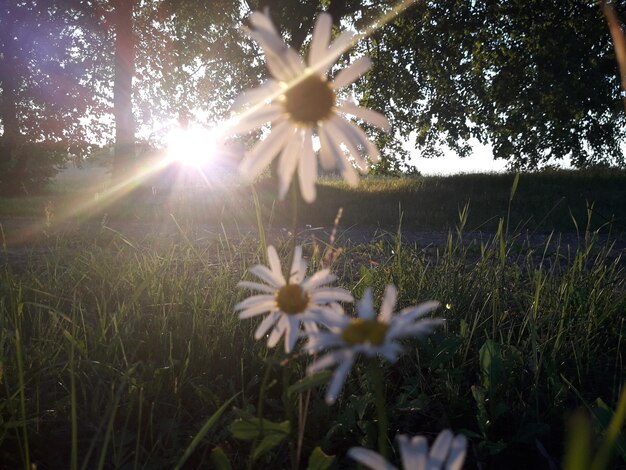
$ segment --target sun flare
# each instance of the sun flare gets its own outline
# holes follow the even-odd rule
[[[188,166],[200,167],[210,162],[214,157],[216,153],[216,136],[210,131],[200,127],[190,127],[185,129],[181,128],[176,128],[169,133],[166,139],[168,160],[174,163],[179,163]]]

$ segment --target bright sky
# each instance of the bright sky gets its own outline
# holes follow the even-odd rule
[[[419,156],[419,151],[414,150],[414,135],[409,142],[405,143],[405,147],[412,150],[412,154],[411,163],[424,175],[445,175],[466,173],[503,172],[506,167],[506,161],[502,160],[494,160],[492,152],[489,146],[482,145],[475,139],[470,140],[473,149],[473,153],[469,157],[461,158],[451,151],[446,151],[444,156],[440,158],[424,158]]]

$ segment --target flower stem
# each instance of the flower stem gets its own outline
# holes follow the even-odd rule
[[[297,244],[297,239],[299,216],[299,201],[298,197],[299,189],[298,181],[295,177],[291,182],[289,191],[291,196],[291,200],[292,232],[290,256],[289,260],[288,269],[291,270],[292,265],[295,252],[295,248]],[[289,272],[287,278],[287,283],[289,284],[292,272]]]
[[[388,430],[388,425],[385,390],[383,380],[383,369],[376,357],[371,357],[369,364],[369,368],[368,375],[370,378],[375,397],[375,403],[378,428],[378,436],[377,438],[379,454],[385,458],[389,458],[389,453],[388,438],[387,434]]]
[[[259,424],[259,436],[253,440],[248,461],[247,470],[252,470],[254,466],[253,454],[259,440],[263,438],[263,415],[265,395],[272,367],[274,364],[277,351],[273,358],[266,362],[266,367],[259,392],[259,395],[257,409],[257,416]]]
[[[294,426],[295,422],[294,415],[294,408],[292,399],[288,396],[288,391],[291,379],[291,363],[292,356],[290,353],[283,362],[283,380],[282,399],[285,410],[286,417],[289,422],[289,450],[292,470],[297,468],[296,459],[296,450],[294,444]]]
[[[265,231],[263,224],[261,207],[258,195],[256,190],[252,184],[251,188],[255,209],[257,225],[259,233],[260,241],[262,248],[264,262],[267,266],[268,263],[267,246]]]

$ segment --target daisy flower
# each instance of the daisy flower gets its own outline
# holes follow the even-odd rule
[[[331,350],[311,364],[307,369],[307,374],[312,375],[323,369],[337,366],[326,395],[326,403],[333,404],[356,358],[360,354],[370,357],[380,354],[391,363],[395,362],[404,348],[396,341],[402,338],[423,336],[428,333],[436,326],[442,323],[442,319],[418,319],[439,306],[438,302],[430,301],[404,309],[397,314],[393,314],[397,298],[396,288],[389,284],[386,288],[379,315],[375,313],[371,289],[366,290],[363,298],[357,305],[358,318],[351,318],[346,315],[329,317],[326,322],[330,331],[319,331],[310,333],[305,348],[309,353],[314,354],[327,349]]]
[[[253,266],[249,271],[265,283],[241,281],[238,286],[260,292],[262,294],[252,295],[235,306],[241,320],[265,314],[266,316],[255,331],[255,339],[258,340],[271,330],[268,341],[268,347],[274,347],[284,335],[285,352],[289,353],[293,350],[302,326],[309,332],[318,332],[317,322],[326,322],[340,315],[343,311],[337,302],[353,302],[353,296],[343,288],[326,287],[337,278],[326,269],[317,272],[306,279],[306,262],[302,259],[302,246],[296,246],[288,283],[283,275],[278,255],[274,246],[268,246],[269,268],[262,265]]]
[[[405,435],[399,435],[396,439],[400,449],[402,468],[406,470],[457,470],[461,469],[466,455],[467,441],[463,435],[454,436],[450,430],[444,430],[436,438],[429,453],[426,438],[422,436],[416,436],[411,439]],[[394,466],[376,452],[360,447],[349,448],[348,456],[369,468],[375,470],[397,470]]]
[[[346,31],[330,44],[332,25],[330,14],[319,14],[314,27],[307,64],[300,55],[283,41],[267,13],[254,12],[250,18],[250,27],[245,29],[248,35],[259,43],[265,54],[267,66],[273,78],[246,92],[235,101],[233,108],[252,107],[240,114],[240,121],[234,128],[234,133],[245,133],[271,122],[273,131],[245,155],[239,170],[246,179],[254,179],[278,154],[279,197],[284,197],[297,170],[303,199],[309,203],[316,199],[317,164],[313,147],[313,135],[319,136],[321,166],[328,170],[337,167],[348,183],[353,186],[358,183],[358,177],[350,157],[363,174],[369,167],[360,150],[374,162],[379,160],[378,150],[360,127],[345,117],[349,114],[387,132],[390,127],[388,120],[380,113],[358,106],[351,100],[338,98],[337,91],[353,83],[371,67],[371,60],[366,57],[359,58],[329,81],[327,75],[334,62],[352,45],[353,34]],[[349,156],[341,149],[344,144]]]

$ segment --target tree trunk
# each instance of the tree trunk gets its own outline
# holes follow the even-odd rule
[[[3,133],[0,137],[0,192],[7,194],[16,194],[19,190],[19,175],[15,174],[22,165],[17,161],[20,138],[19,120],[17,114],[17,93],[19,81],[17,63],[18,59],[13,36],[10,31],[3,31],[0,41],[4,46],[0,52],[0,84],[2,88],[2,95],[0,101],[0,118],[3,128]]]
[[[113,161],[113,177],[115,183],[119,183],[132,176],[134,172],[135,160],[135,132],[136,126],[132,108],[132,81],[135,71],[134,38],[132,26],[133,22],[133,9],[135,0],[114,0],[115,53],[114,94],[115,142]]]

